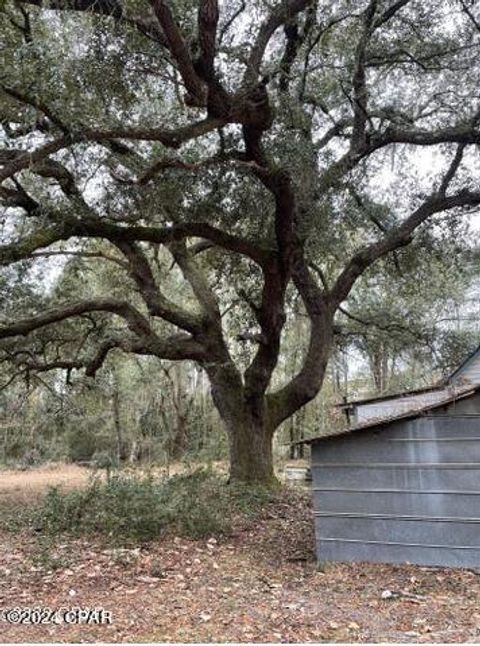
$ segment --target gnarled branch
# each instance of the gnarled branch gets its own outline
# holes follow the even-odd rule
[[[25,336],[33,331],[58,322],[90,312],[108,312],[123,317],[131,331],[142,337],[148,337],[152,335],[152,330],[146,318],[134,307],[130,303],[109,298],[96,298],[72,303],[63,307],[58,307],[42,314],[33,316],[13,323],[0,325],[0,339],[18,336]]]
[[[331,293],[333,301],[338,305],[347,297],[356,280],[365,270],[379,259],[394,250],[409,244],[412,235],[418,227],[434,214],[456,208],[480,206],[480,192],[464,190],[450,196],[439,193],[430,197],[399,226],[391,229],[385,237],[374,243],[363,248],[353,256],[337,279]]]

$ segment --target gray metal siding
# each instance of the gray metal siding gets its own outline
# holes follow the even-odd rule
[[[382,490],[368,490],[358,491],[348,488],[333,491],[319,488],[315,490],[316,508],[318,515],[340,514],[349,514],[353,508],[358,516],[371,514],[375,509],[375,514],[399,516],[403,515],[428,517],[432,515],[432,511],[440,509],[445,518],[480,518],[480,490],[465,492],[461,490],[453,490],[448,493],[436,490],[425,492],[419,489],[399,489],[389,488]]]
[[[312,448],[313,494],[318,560],[364,560],[380,562],[411,562],[420,564],[476,567],[480,566],[480,416],[464,415],[456,407],[454,416],[436,415],[393,423],[379,431],[362,431],[341,437],[317,441]]]
[[[385,535],[389,535],[390,541],[395,542],[398,536],[398,541],[404,544],[413,545],[456,547],[457,546],[480,549],[478,542],[478,518],[476,523],[430,520],[387,518],[377,517],[373,518],[355,517],[330,517],[328,524],[324,526],[325,517],[316,517],[316,526],[322,533],[322,539],[337,540],[340,536],[345,541],[356,541],[360,535],[362,542],[369,544],[373,542],[385,544]]]
[[[444,468],[440,470],[434,467],[428,468],[404,468],[400,466],[393,468],[385,467],[381,468],[367,467],[361,468],[348,465],[342,468],[338,467],[333,469],[327,468],[322,469],[316,468],[312,470],[314,486],[324,487],[328,486],[332,487],[335,483],[339,486],[353,488],[361,491],[372,488],[379,489],[391,488],[396,489],[403,488],[417,490],[437,490],[439,485],[446,490],[476,491],[480,489],[480,474],[478,468],[467,469],[457,468]]]
[[[317,544],[317,553],[320,561],[362,561],[384,563],[410,563],[426,565],[441,565],[451,567],[478,567],[480,560],[480,549],[444,547],[438,546],[397,544],[393,542],[386,544],[379,542],[368,543],[360,541],[346,542],[319,540]]]

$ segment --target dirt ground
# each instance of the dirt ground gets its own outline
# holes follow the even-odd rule
[[[33,498],[43,494],[51,487],[58,487],[62,489],[73,489],[87,485],[91,477],[104,477],[106,471],[70,464],[53,464],[44,466],[26,469],[0,469],[0,507],[4,501],[17,501],[27,502]],[[157,475],[174,474],[184,472],[187,468],[180,463],[175,463],[166,468],[159,468],[151,470]],[[213,463],[213,467],[221,473],[225,471],[225,465],[221,463]],[[135,472],[139,473],[139,468],[135,468]]]
[[[22,500],[27,500],[31,497],[45,492],[49,487],[56,486],[71,488],[79,487],[87,483],[92,474],[92,470],[72,464],[66,465],[53,465],[37,468],[25,470],[0,470],[0,505],[4,499],[10,498]]]
[[[51,487],[57,487],[67,489],[77,488],[86,485],[93,475],[97,476],[103,476],[105,472],[72,464],[52,464],[47,466],[25,469],[0,469],[0,503],[11,500],[15,500],[28,502],[33,497],[43,494]],[[176,474],[186,471],[186,467],[177,461],[166,468],[158,468],[154,471],[157,475]],[[282,472],[278,473],[283,480],[284,478],[283,470],[285,466],[306,467],[308,463],[298,460],[289,462],[282,466]],[[215,462],[208,465],[220,473],[226,473],[227,467],[224,462]],[[139,469],[135,468],[137,473]]]
[[[267,507],[255,524],[242,521],[229,537],[197,541],[168,537],[141,547],[113,548],[100,539],[92,540],[65,538],[52,545],[42,536],[4,534],[0,536],[0,607],[5,611],[0,626],[0,642],[94,641],[267,642],[480,642],[480,577],[476,572],[448,569],[356,564],[330,565],[325,572],[318,571],[311,549],[313,538],[308,496],[294,492]],[[56,615],[42,614],[43,625],[30,625],[6,622],[18,619],[18,615],[5,613],[6,608],[50,608]],[[80,624],[64,624],[66,608],[103,609],[111,614],[111,623],[95,624],[90,622],[110,620],[108,615],[92,614]],[[66,471],[82,479],[82,471]],[[75,612],[66,617],[76,621]],[[23,483],[31,485],[27,474]]]

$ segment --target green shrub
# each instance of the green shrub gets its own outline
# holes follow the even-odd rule
[[[228,485],[219,477],[206,470],[199,470],[190,474],[177,476],[167,479],[121,475],[113,475],[105,482],[95,478],[86,489],[67,492],[51,489],[34,514],[34,524],[37,531],[53,534],[64,532],[85,533],[101,533],[117,541],[134,540],[144,541],[153,539],[168,531],[178,535],[197,538],[225,533],[229,531],[237,514],[249,515],[256,512],[269,498],[271,494],[261,489]]]
[[[68,457],[73,462],[86,462],[91,460],[97,448],[97,439],[94,432],[80,427],[79,429],[71,430],[67,433]]]

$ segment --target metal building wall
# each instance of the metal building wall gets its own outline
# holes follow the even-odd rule
[[[406,562],[429,565],[480,567],[480,415],[462,415],[461,409],[455,409],[454,416],[433,415],[412,420],[398,421],[381,430],[355,432],[350,435],[316,441],[312,448],[313,493],[317,554],[319,560],[391,562],[396,563]]]

